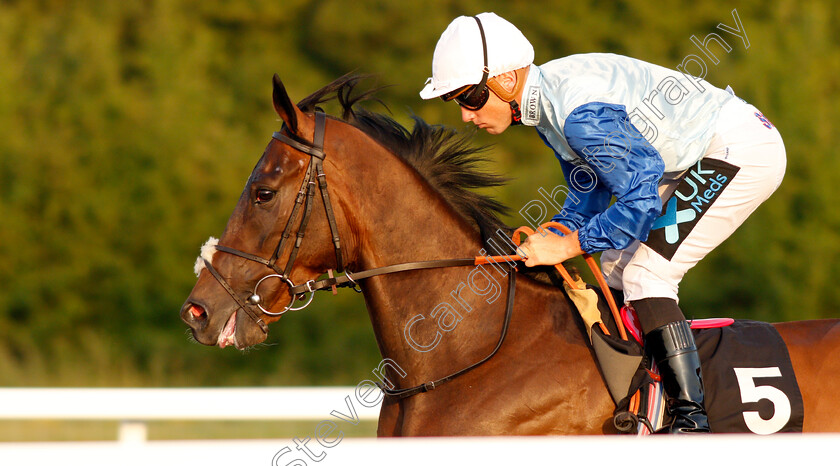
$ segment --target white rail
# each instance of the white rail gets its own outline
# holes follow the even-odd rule
[[[361,420],[378,420],[379,406],[366,407],[361,401],[368,405],[377,398],[376,393],[357,392],[357,387],[285,387],[281,388],[0,388],[0,420],[120,420],[118,439],[123,442],[145,442],[147,438],[146,421],[163,420],[320,420],[334,419],[332,411]]]
[[[628,458],[654,458],[666,462],[690,458],[691,464],[749,464],[770,465],[813,464],[834,456],[840,441],[839,435],[788,435],[764,436],[742,435],[623,437],[597,437],[366,439],[344,438],[339,434],[322,431],[312,439],[302,432],[304,439],[181,441],[146,441],[145,422],[155,420],[336,420],[335,413],[361,420],[374,420],[378,417],[377,393],[363,387],[289,388],[68,389],[39,388],[0,389],[0,420],[56,419],[61,420],[121,420],[120,442],[46,442],[0,443],[0,464],[67,465],[83,464],[87,466],[109,465],[262,464],[275,466],[309,464],[367,465],[384,461],[402,466],[438,464],[563,464],[612,465]]]
[[[344,466],[382,464],[405,466],[456,465],[565,465],[610,466],[626,461],[659,464],[691,464],[783,466],[821,464],[833,464],[840,438],[836,435],[780,435],[775,436],[721,435],[686,437],[660,436],[644,438],[626,437],[550,437],[375,439],[344,439],[328,448],[313,446],[305,452],[296,449],[295,444],[288,440],[200,441],[154,441],[142,444],[122,444],[115,442],[84,442],[0,444],[0,462],[5,465],[37,465],[132,466],[202,464],[287,466],[292,465],[339,465]]]

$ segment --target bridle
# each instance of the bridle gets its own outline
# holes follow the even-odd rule
[[[258,292],[260,285],[269,278],[276,278],[286,282],[291,292],[292,288],[298,289],[289,277],[304,237],[311,213],[316,184],[320,190],[326,212],[336,256],[337,270],[343,272],[343,261],[339,236],[336,222],[327,187],[326,177],[323,170],[323,161],[326,156],[323,150],[326,115],[321,112],[315,112],[315,126],[312,144],[303,143],[288,136],[282,132],[274,132],[272,137],[310,156],[310,161],[293,207],[282,234],[272,256],[268,259],[227,246],[215,245],[216,250],[244,258],[264,265],[276,272],[260,278],[246,304],[215,268],[209,260],[204,258],[204,265],[242,309],[256,322],[263,332],[267,333],[267,325],[253,308],[257,308],[265,315],[278,316],[286,312],[303,309],[311,303],[315,290],[310,288],[310,299],[301,307],[286,306],[281,312],[270,312],[262,306],[262,300]],[[284,268],[277,265],[280,255],[290,239],[294,222],[302,207],[303,212],[291,252]],[[303,292],[292,293],[293,300],[303,296]]]
[[[326,177],[323,168],[326,115],[318,110],[315,114],[315,125],[312,144],[302,142],[281,132],[274,132],[272,137],[299,151],[309,155],[310,162],[281,237],[270,259],[265,258],[233,248],[216,244],[216,250],[262,264],[274,271],[258,280],[251,295],[244,301],[207,258],[203,258],[205,267],[249,317],[254,320],[263,332],[267,334],[267,325],[255,308],[266,315],[277,316],[289,311],[301,310],[311,304],[315,291],[348,287],[360,292],[357,281],[379,275],[415,270],[462,266],[474,266],[479,263],[477,258],[450,259],[410,262],[386,266],[353,273],[345,272],[337,224],[328,192]],[[296,286],[291,279],[290,274],[302,242],[311,213],[316,184],[320,191],[331,233],[336,257],[336,270],[345,274],[320,280],[311,280]],[[431,390],[479,366],[494,356],[500,348],[506,336],[513,308],[516,271],[510,266],[507,304],[503,326],[498,343],[490,354],[478,362],[443,378],[406,389],[381,388],[388,395],[403,398]],[[260,285],[269,278],[276,278],[286,282],[293,303],[296,299],[303,299],[306,293],[311,294],[306,303],[299,307],[287,306],[280,312],[271,312],[262,307],[262,298],[258,293]],[[303,212],[291,252],[284,268],[277,265],[279,257],[291,236],[292,226],[302,207]],[[503,266],[506,262],[498,262]]]

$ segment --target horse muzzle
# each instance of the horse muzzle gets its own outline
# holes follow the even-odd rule
[[[208,310],[206,306],[194,300],[187,300],[180,312],[181,319],[190,327],[194,339],[203,345],[224,347],[231,346],[242,349],[255,345],[264,341],[267,335],[259,326],[254,324],[246,315],[243,319],[244,312],[235,308],[228,314],[221,311],[213,312]]]

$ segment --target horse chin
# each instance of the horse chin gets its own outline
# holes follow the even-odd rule
[[[261,331],[256,324],[248,325],[251,321],[247,317],[241,322],[239,316],[245,314],[238,311],[234,311],[229,318],[217,338],[216,342],[216,346],[223,348],[229,346],[233,346],[237,349],[242,350],[262,342],[266,339],[267,335]]]
[[[216,345],[222,348],[231,345],[237,346],[236,335],[236,322],[238,311],[234,311],[229,318],[218,336]]]

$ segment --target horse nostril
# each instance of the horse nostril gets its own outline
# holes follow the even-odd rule
[[[189,312],[196,321],[200,321],[206,319],[207,315],[206,311],[200,306],[195,304],[191,304],[189,308]]]

